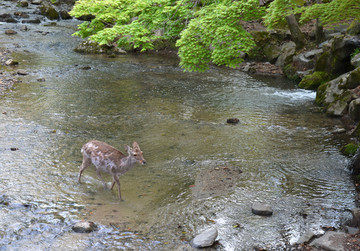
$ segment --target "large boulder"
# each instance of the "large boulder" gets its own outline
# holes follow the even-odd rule
[[[310,246],[314,247],[319,248],[322,250],[339,251],[345,251],[344,245],[346,241],[346,234],[341,232],[338,232],[330,231],[328,232],[327,232],[321,237],[311,242]]]
[[[251,36],[252,35],[256,44],[255,48],[252,49],[248,54],[249,58],[259,61],[268,61],[274,64],[281,53],[281,44],[285,41],[290,39],[289,35],[285,32],[277,32],[262,30],[256,30],[251,32]]]
[[[278,66],[282,67],[290,63],[292,59],[295,54],[296,49],[296,45],[294,42],[290,41],[282,45],[281,49],[281,53],[276,62],[275,65]]]
[[[359,175],[360,173],[360,148],[358,148],[354,156],[350,161],[347,166],[348,169],[350,170],[351,174],[355,175]],[[354,216],[353,222],[354,224],[352,225],[360,227],[360,219],[354,223],[355,218]]]
[[[45,2],[43,2],[43,4],[39,7],[40,11],[41,15],[42,15],[50,19],[51,20],[55,20],[59,19],[59,14],[57,10],[50,4]]]
[[[360,65],[360,53],[357,54],[351,58],[351,65],[355,67],[359,67]]]
[[[347,78],[349,76],[349,72],[344,74],[328,82],[323,84],[318,88],[315,102],[326,107],[338,99],[345,91],[345,90],[340,88],[340,84],[346,82]]]
[[[355,68],[350,64],[351,55],[356,48],[360,47],[360,38],[356,36],[347,36],[341,35],[339,36],[335,36],[331,44],[330,50],[324,50],[324,53],[320,56],[315,65],[315,71],[324,71],[335,75],[339,75],[352,70]]]
[[[360,22],[356,20],[354,20],[347,29],[347,31],[346,29],[347,34],[352,35],[359,35],[360,33]]]
[[[299,84],[299,87],[308,90],[316,90],[320,85],[329,81],[330,80],[330,76],[328,73],[324,72],[315,72],[313,73],[304,77],[303,78]]]
[[[323,49],[321,48],[319,49],[317,49],[309,51],[302,53],[293,57],[293,61],[292,65],[299,71],[305,71],[311,69],[313,69],[315,65],[315,60],[323,53]]]

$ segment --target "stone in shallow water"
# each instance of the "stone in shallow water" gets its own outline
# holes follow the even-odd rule
[[[95,230],[96,228],[96,224],[94,222],[88,221],[81,221],[77,223],[72,227],[72,229],[73,231],[79,233],[89,233]]]
[[[321,237],[311,242],[310,246],[323,249],[325,250],[338,251],[345,251],[344,245],[346,241],[346,234],[341,232],[336,232],[331,231],[327,232]]]
[[[198,248],[208,247],[213,245],[218,235],[218,233],[217,229],[213,228],[206,230],[201,233],[194,238],[191,243],[193,247]]]
[[[271,216],[273,213],[273,211],[270,205],[263,203],[262,203],[257,202],[252,205],[252,212],[257,215],[264,216]]]

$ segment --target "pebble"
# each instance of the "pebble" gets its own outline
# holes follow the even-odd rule
[[[16,61],[12,59],[8,59],[5,63],[5,65],[10,66],[17,65],[20,64]]]
[[[95,230],[97,226],[96,225],[94,222],[88,221],[79,221],[81,222],[77,222],[72,228],[73,231],[79,233],[89,233]]]
[[[200,248],[209,247],[213,245],[218,235],[218,233],[217,229],[213,228],[211,228],[202,232],[194,238],[191,242],[191,243],[194,248]]]
[[[227,118],[227,123],[230,124],[235,124],[239,123],[239,119],[237,118],[229,118],[228,120]]]
[[[25,70],[19,69],[17,72],[18,75],[28,75],[28,74]]]
[[[9,29],[7,30],[5,30],[5,34],[8,35],[13,35],[17,34],[17,32],[13,30]]]
[[[257,202],[252,205],[252,213],[256,214],[254,215],[267,216],[271,216],[273,213],[273,211],[270,205],[263,203],[262,203]]]

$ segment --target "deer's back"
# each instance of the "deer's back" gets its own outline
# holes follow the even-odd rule
[[[120,166],[122,158],[126,157],[122,152],[104,142],[93,140],[94,141],[90,141],[84,145],[83,146],[81,150],[82,154],[86,157],[91,159],[92,163],[98,168],[105,172],[112,172],[116,170],[110,171],[113,169]]]

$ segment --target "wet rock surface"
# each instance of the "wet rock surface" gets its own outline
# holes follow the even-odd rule
[[[271,206],[269,204],[257,202],[252,205],[252,213],[256,214],[254,215],[267,216],[271,216],[273,214],[273,210]]]
[[[236,183],[240,176],[242,172],[239,168],[231,167],[221,166],[223,167],[217,167],[203,170],[197,175],[194,186],[192,190],[193,198],[196,199],[200,199],[205,198],[222,195],[232,191],[236,184]]]
[[[213,245],[218,235],[218,233],[217,229],[213,228],[206,230],[197,235],[191,242],[192,246],[196,248],[202,248],[209,247]]]
[[[321,237],[313,241],[310,245],[311,246],[317,248],[319,248],[332,251],[345,251],[345,248],[346,234],[341,232],[336,232],[331,231],[327,232]]]
[[[89,233],[95,231],[97,227],[95,223],[91,221],[79,221],[81,222],[77,222],[72,228],[73,231],[79,233]]]

